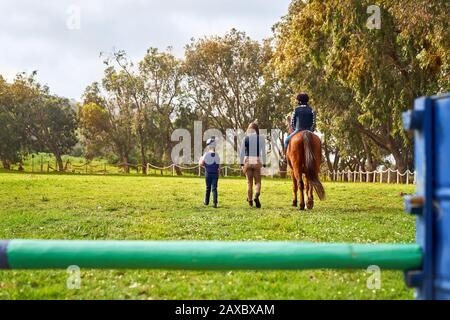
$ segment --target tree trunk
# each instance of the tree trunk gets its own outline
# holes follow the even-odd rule
[[[147,172],[147,162],[145,154],[145,149],[142,145],[140,149],[141,153],[141,157],[142,169],[142,173],[145,175]]]
[[[122,158],[124,171],[126,173],[130,173],[129,162],[129,157],[128,155],[124,155]]]
[[[397,141],[389,134],[391,128],[388,128],[386,135],[383,137],[378,136],[361,126],[359,126],[360,131],[368,136],[375,143],[380,147],[390,152],[393,156],[395,160],[398,171],[403,174],[407,168],[406,164],[407,164],[405,153],[409,151],[402,146],[402,144]],[[403,182],[405,181],[406,177],[400,177],[400,181]]]
[[[138,131],[139,135],[140,149],[141,159],[142,169],[142,173],[145,174],[147,173],[147,166],[146,153],[144,141],[144,137],[143,139],[144,134],[141,127]]]
[[[8,160],[2,159],[2,164],[4,169],[9,170],[10,170],[10,162]]]
[[[323,147],[327,165],[329,171],[332,172],[333,170],[333,165],[331,161],[329,149],[328,151],[328,144],[326,139],[324,139]]]
[[[407,167],[407,162],[404,149],[403,146],[390,136],[389,135],[389,140],[387,145],[396,163],[397,170],[402,174],[406,173]],[[406,175],[404,176],[400,176],[399,179],[401,183],[407,182],[406,181]]]
[[[336,150],[336,153],[334,159],[333,166],[333,170],[338,170],[340,159],[340,154],[339,150]]]
[[[367,160],[367,168],[364,170],[369,171],[375,171],[375,167],[373,159],[373,156],[370,148],[366,141],[365,141],[363,137],[362,138],[363,145]],[[373,177],[372,174],[366,175],[367,178],[368,176],[368,181],[365,182],[373,181]]]
[[[397,169],[401,174],[404,174],[406,172],[407,168],[406,163],[402,155],[398,150],[394,150],[392,153],[393,156],[395,160]],[[401,184],[406,182],[406,174],[405,176],[399,176]]]
[[[58,171],[60,172],[64,172],[64,166],[62,158],[60,154],[59,153],[55,153],[56,162],[57,162]]]
[[[64,167],[64,171],[67,171],[68,169],[68,165],[69,167],[70,162],[71,161],[67,160]]]

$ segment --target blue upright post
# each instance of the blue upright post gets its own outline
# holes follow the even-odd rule
[[[407,212],[417,215],[416,234],[417,241],[423,248],[423,263],[422,270],[408,271],[405,275],[406,282],[409,286],[417,288],[417,299],[450,299],[450,94],[441,96],[425,97],[417,99],[413,110],[405,113],[403,117],[405,129],[415,130],[415,162],[417,177],[417,194],[406,199],[405,203]]]

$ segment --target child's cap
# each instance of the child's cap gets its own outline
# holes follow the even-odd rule
[[[211,138],[207,140],[206,145],[209,147],[215,147],[216,143],[214,138]]]

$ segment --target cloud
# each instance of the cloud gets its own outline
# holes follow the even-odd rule
[[[53,92],[72,98],[79,99],[86,86],[92,82],[101,79],[103,67],[99,52],[110,52],[114,49],[125,49],[132,59],[141,59],[149,46],[164,49],[171,46],[177,56],[182,56],[184,47],[192,37],[198,38],[205,35],[222,34],[234,27],[239,30],[245,31],[253,38],[259,40],[271,36],[271,27],[286,13],[290,0],[116,0],[48,0],[44,1],[26,0],[19,1],[3,0],[0,4],[0,74],[6,75],[10,79],[16,72],[38,70],[39,80],[48,84]],[[79,29],[73,29],[77,21],[77,9],[79,9]]]

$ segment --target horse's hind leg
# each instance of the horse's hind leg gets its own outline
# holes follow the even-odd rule
[[[306,206],[308,210],[309,210],[313,209],[314,205],[313,188],[313,186],[309,182],[307,178],[306,180],[306,188],[307,202]]]
[[[293,201],[292,203],[293,207],[297,207],[298,202],[297,197],[298,186],[298,182],[295,176],[295,175],[292,176],[293,186]]]
[[[300,192],[299,190],[300,196],[300,205],[299,209],[302,210],[306,209],[305,208],[305,204],[304,189],[304,183],[301,175],[300,174],[299,180]]]

